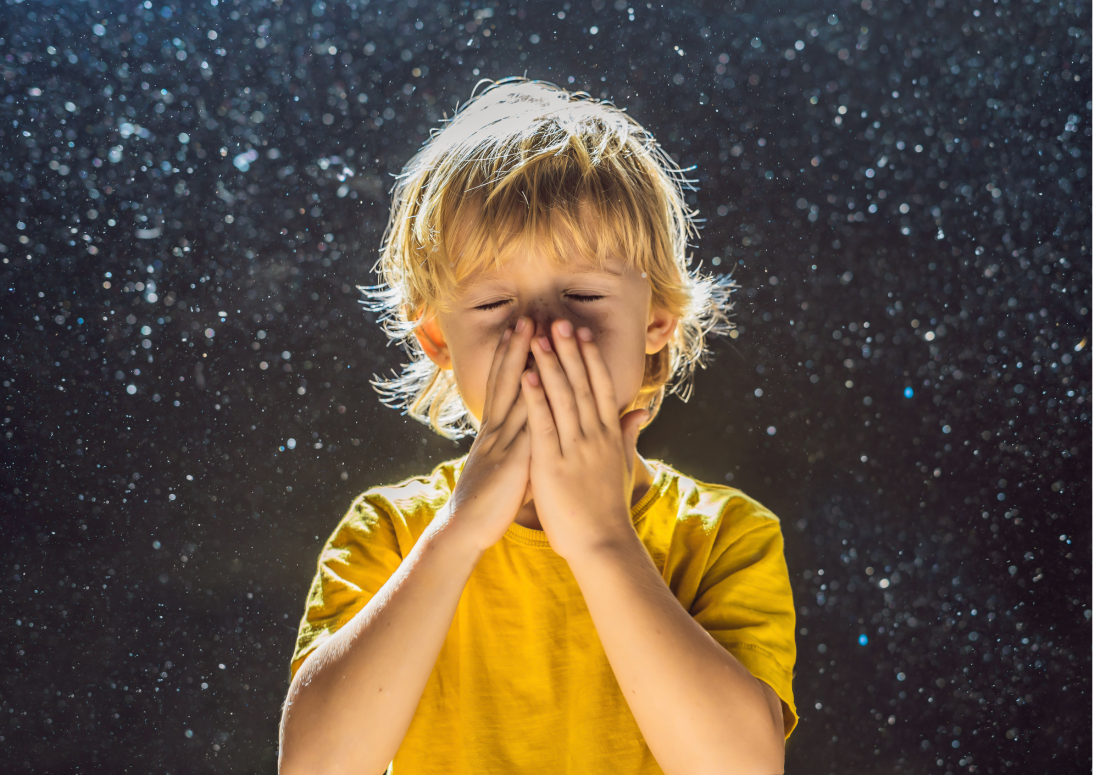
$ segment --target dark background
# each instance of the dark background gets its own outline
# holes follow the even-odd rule
[[[0,11],[0,190],[0,375],[2,379],[0,744],[6,772],[275,772],[277,725],[298,621],[321,544],[359,491],[419,473],[467,450],[380,405],[368,381],[401,361],[359,302],[356,284],[371,284],[393,176],[479,78],[524,74],[609,97],[629,109],[698,180],[691,199],[707,218],[694,260],[738,279],[736,339],[719,341],[688,405],[671,398],[640,448],[699,478],[738,485],[782,517],[799,618],[796,698],[802,721],[787,745],[789,773],[1074,773],[1090,768],[1090,25],[1087,2],[632,3],[298,2],[5,2]]]

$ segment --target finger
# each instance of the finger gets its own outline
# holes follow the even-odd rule
[[[558,359],[564,371],[574,398],[580,424],[583,429],[589,430],[600,425],[598,409],[572,324],[564,319],[554,323],[554,344]]]
[[[648,418],[649,412],[643,409],[639,409],[627,413],[620,421],[624,452],[629,473],[633,473],[637,441],[642,423]]]
[[[510,338],[512,333],[510,329],[506,329],[501,341],[496,348],[492,359],[486,387],[486,392],[484,401],[482,422],[485,423],[489,415],[489,408],[491,407],[496,385],[497,376],[504,361],[504,355],[508,351]]]
[[[601,421],[609,427],[618,427],[619,411],[613,381],[608,370],[598,347],[592,339],[592,332],[587,328],[582,328],[577,331],[581,351],[596,401]]]
[[[492,424],[501,423],[511,409],[520,390],[520,377],[526,364],[532,327],[525,318],[520,318],[516,326],[520,331],[513,330],[499,364],[495,381],[494,392],[483,414],[491,417]]]
[[[532,456],[544,459],[551,459],[562,455],[558,439],[558,431],[539,376],[534,372],[529,371],[524,374],[522,382],[524,396],[526,397],[528,416],[527,426],[530,432]]]
[[[547,337],[536,337],[532,342],[532,349],[538,368],[541,386],[553,417],[553,422],[561,436],[564,446],[572,440],[580,438],[583,433],[577,411],[576,401],[567,377]]]
[[[520,429],[517,436],[513,441],[509,448],[509,452],[510,456],[525,461],[528,466],[528,477],[524,493],[521,500],[521,506],[525,505],[533,499],[532,487],[530,479],[531,438],[526,425]]]
[[[504,419],[503,423],[499,429],[497,439],[502,449],[511,446],[516,438],[526,427],[528,414],[526,400],[522,389],[515,402]]]

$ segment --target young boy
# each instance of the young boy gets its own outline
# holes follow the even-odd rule
[[[477,433],[469,454],[394,486],[373,488],[357,498],[322,550],[291,664],[292,681],[281,722],[281,773],[422,773],[677,773],[781,773],[785,741],[797,720],[790,685],[795,658],[794,611],[778,519],[737,489],[695,481],[664,463],[636,455],[637,433],[655,417],[665,392],[687,390],[707,333],[726,331],[730,283],[689,271],[686,251],[694,213],[684,204],[681,171],[638,124],[611,105],[543,83],[509,78],[476,95],[410,162],[394,189],[392,212],[379,264],[385,286],[371,295],[389,333],[412,355],[401,377],[381,385],[387,399],[447,437]]]

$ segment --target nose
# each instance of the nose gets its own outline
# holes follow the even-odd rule
[[[535,337],[546,336],[553,346],[553,337],[551,329],[554,322],[566,316],[555,310],[541,309],[536,310],[527,310],[523,314],[528,317],[534,326],[533,331]]]

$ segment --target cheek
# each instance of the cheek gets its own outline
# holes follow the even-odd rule
[[[617,398],[621,409],[628,405],[635,398],[641,387],[645,369],[645,339],[640,333],[614,331],[609,334],[605,332],[602,339],[594,327],[590,326],[596,336],[596,341],[602,341],[601,351],[613,381]]]
[[[470,342],[451,343],[452,372],[462,399],[473,415],[480,420],[483,412],[489,373],[496,350],[500,343],[500,335],[495,336],[491,334],[485,334]]]

